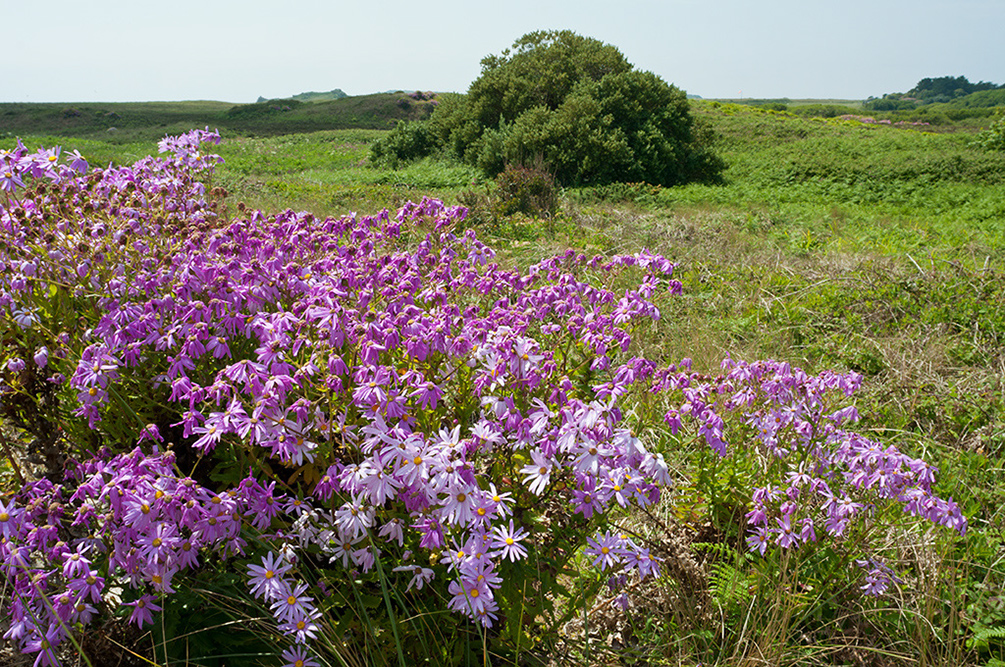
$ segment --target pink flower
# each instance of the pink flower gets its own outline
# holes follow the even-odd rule
[[[128,622],[134,623],[140,628],[153,622],[153,612],[161,611],[161,607],[154,603],[156,599],[153,595],[144,595],[132,602],[124,603],[124,605],[134,607]]]

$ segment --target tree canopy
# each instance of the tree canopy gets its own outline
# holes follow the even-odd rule
[[[595,184],[616,181],[644,181],[661,185],[674,185],[694,180],[717,180],[725,164],[711,151],[711,132],[692,117],[685,94],[653,73],[635,70],[616,47],[567,31],[538,31],[519,38],[508,51],[482,59],[482,74],[472,83],[466,95],[445,96],[429,121],[399,125],[389,136],[375,145],[373,153],[377,159],[410,159],[441,149],[493,176],[509,164],[543,163],[562,184]]]
[[[888,93],[879,98],[871,98],[866,101],[865,108],[878,111],[909,110],[926,104],[945,103],[960,100],[964,106],[996,106],[999,98],[992,97],[986,100],[981,99],[974,93],[985,93],[992,91],[1005,90],[1005,86],[983,81],[973,83],[964,76],[944,76],[935,78],[927,77],[919,80],[915,86],[906,93]],[[970,104],[970,95],[975,97]]]

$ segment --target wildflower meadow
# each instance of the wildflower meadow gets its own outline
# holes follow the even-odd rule
[[[852,371],[808,373],[784,361],[724,358],[717,374],[694,371],[687,348],[645,355],[637,338],[664,321],[682,291],[675,262],[649,251],[591,257],[571,250],[519,270],[503,267],[466,221],[467,209],[427,197],[378,214],[319,218],[307,212],[229,209],[213,180],[219,134],[206,129],[163,139],[159,154],[122,167],[92,168],[78,152],[19,146],[0,154],[0,283],[3,451],[16,484],[0,496],[0,602],[5,641],[39,666],[60,664],[63,655],[87,656],[88,636],[113,623],[156,637],[131,650],[156,664],[180,663],[179,627],[195,599],[227,607],[252,637],[241,663],[299,667],[348,664],[544,664],[570,620],[587,622],[598,596],[627,611],[655,580],[677,571],[663,544],[633,524],[683,484],[708,502],[719,493],[739,499],[745,558],[770,565],[798,552],[832,563],[862,596],[882,597],[904,576],[888,548],[891,532],[965,535],[969,521],[952,497],[938,494],[936,467],[860,430],[854,399],[863,377]],[[678,469],[675,451],[690,442],[704,448],[694,469]],[[34,472],[15,451],[22,446],[38,455]]]

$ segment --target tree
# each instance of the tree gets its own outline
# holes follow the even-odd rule
[[[508,164],[545,163],[561,184],[595,184],[616,181],[644,181],[661,185],[674,185],[694,180],[713,181],[718,179],[725,165],[711,150],[711,132],[692,117],[685,94],[653,73],[635,70],[616,47],[568,31],[533,32],[517,40],[509,51],[482,59],[482,75],[472,83],[466,96],[446,97],[427,122],[431,150],[440,149],[495,176]],[[381,142],[375,147],[374,156],[387,155],[393,148]]]

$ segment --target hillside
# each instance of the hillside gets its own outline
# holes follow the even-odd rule
[[[324,101],[306,102],[293,99],[273,100],[243,105],[214,101],[67,104],[59,103],[0,103],[0,136],[42,135],[69,136],[120,143],[146,140],[183,132],[195,127],[217,128],[231,135],[271,135],[337,129],[388,129],[400,120],[416,120],[428,117],[437,103],[434,95],[398,92],[382,93]]]
[[[291,98],[300,101],[325,101],[343,99],[350,96],[340,89],[334,89],[327,92],[306,92],[295,95]]]

